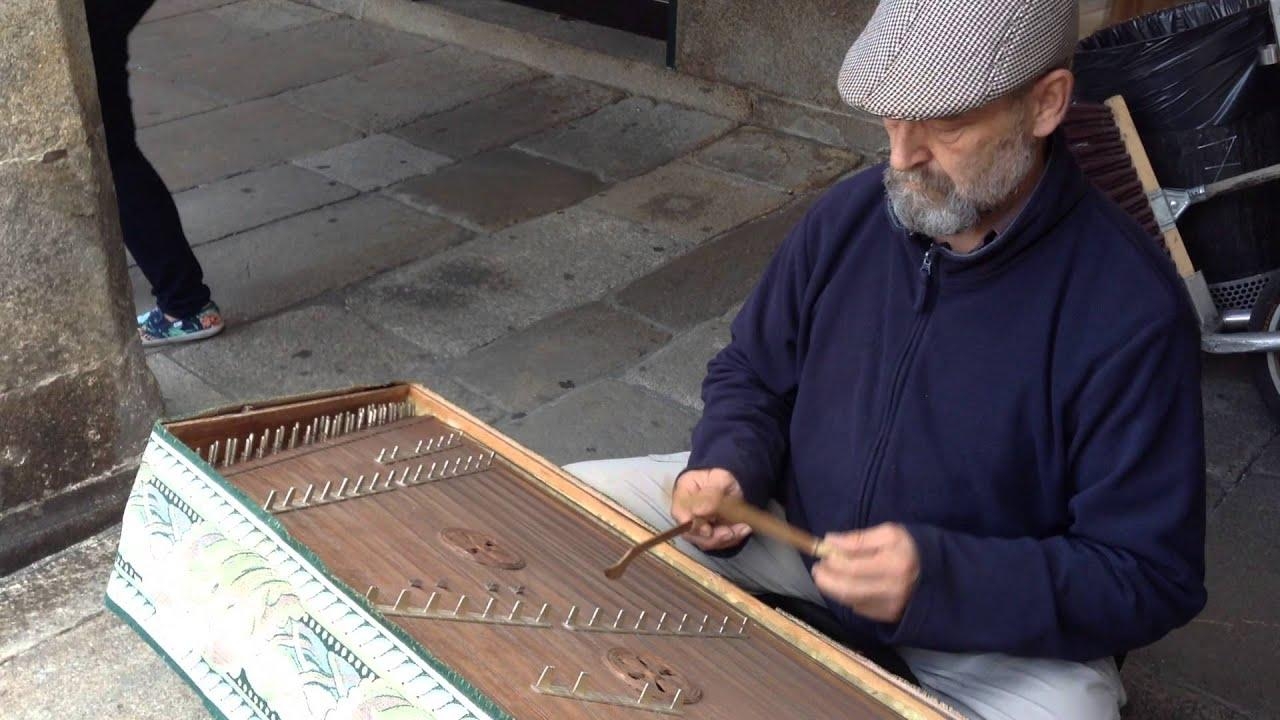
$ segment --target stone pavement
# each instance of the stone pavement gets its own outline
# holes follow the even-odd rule
[[[783,237],[823,187],[864,163],[859,152],[783,135],[565,76],[549,76],[514,63],[282,0],[161,0],[134,37],[135,97],[143,145],[174,191],[189,234],[231,327],[212,341],[148,354],[172,417],[231,402],[394,379],[421,381],[556,462],[683,450],[700,408],[698,388],[706,362],[727,340],[727,323]],[[1204,385],[1209,451],[1209,608],[1190,626],[1131,656],[1123,671],[1132,695],[1129,718],[1259,718],[1280,716],[1280,691],[1274,683],[1280,650],[1280,561],[1280,439],[1237,362],[1212,361]],[[115,538],[108,532],[0,581],[0,718],[205,718],[201,703],[149,649],[100,605]],[[148,307],[147,287],[132,270],[138,308]]]

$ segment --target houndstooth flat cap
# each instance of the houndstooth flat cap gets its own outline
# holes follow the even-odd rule
[[[849,105],[876,116],[917,120],[954,115],[990,102],[1049,71],[1071,57],[1077,40],[1078,0],[881,0],[870,21],[847,54],[837,82],[841,96]]]

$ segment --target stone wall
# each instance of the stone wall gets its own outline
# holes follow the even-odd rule
[[[757,111],[765,114],[773,127],[828,142],[849,144],[866,150],[884,145],[883,132],[876,120],[854,111],[842,102],[837,91],[837,75],[846,52],[873,13],[877,0],[802,0],[782,3],[775,0],[681,0],[678,6],[677,69],[682,73],[757,91]]]
[[[802,0],[782,3],[775,0],[681,0],[678,7],[677,68],[682,72],[718,81],[760,90],[842,112],[852,112],[838,97],[836,82],[840,65],[849,47],[870,18],[876,4],[875,0]]]
[[[0,489],[0,575],[117,521],[139,451],[162,406],[135,337],[123,249],[102,134],[82,0],[4,0],[0,5],[0,259]]]

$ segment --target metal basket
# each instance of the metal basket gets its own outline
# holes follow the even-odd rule
[[[1262,292],[1272,278],[1280,273],[1280,269],[1270,271],[1239,279],[1212,284],[1208,286],[1210,293],[1220,313],[1233,310],[1250,311],[1256,304]]]

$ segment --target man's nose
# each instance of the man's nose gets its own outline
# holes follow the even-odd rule
[[[926,163],[932,158],[924,137],[923,127],[920,123],[905,121],[899,121],[892,123],[886,123],[886,130],[889,136],[890,148],[890,165],[894,170],[904,171],[912,169]]]

